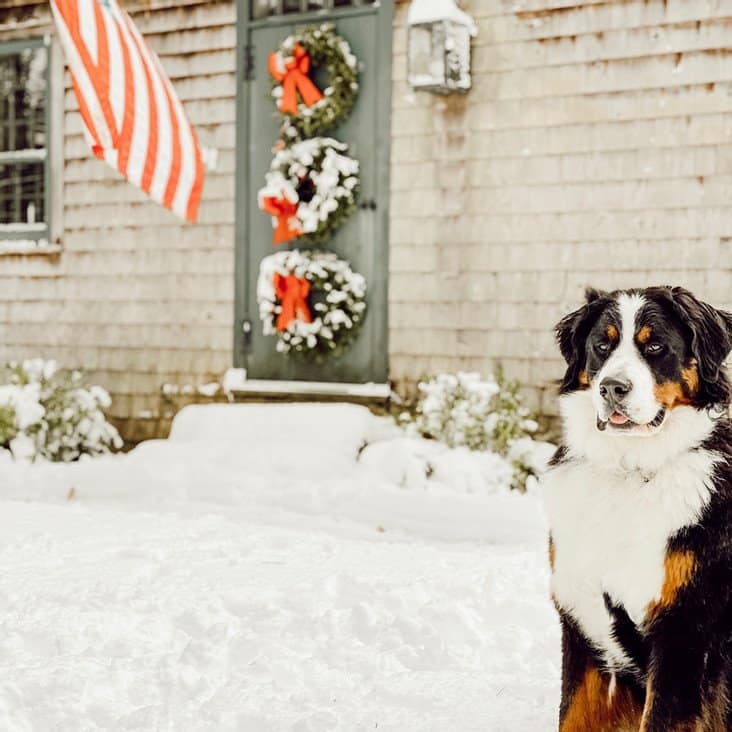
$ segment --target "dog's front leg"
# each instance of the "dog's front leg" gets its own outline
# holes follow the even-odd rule
[[[602,663],[575,622],[567,615],[560,611],[562,630],[562,695],[559,717],[559,732],[637,732],[640,722],[643,705],[642,691],[630,684],[628,679],[620,679],[605,670]]]
[[[667,555],[665,562],[666,576],[659,598],[649,606],[645,627],[650,653],[647,671],[646,698],[640,732],[727,732],[726,711],[722,710],[721,718],[715,711],[721,698],[726,696],[725,672],[718,662],[720,652],[720,638],[715,636],[719,616],[726,613],[720,594],[710,594],[706,588],[725,586],[728,571],[726,560],[718,565],[704,564],[705,574],[701,574],[699,563],[691,550],[678,547]]]
[[[650,660],[644,709],[639,732],[725,732],[724,728],[710,727],[704,719],[703,696],[705,653],[702,640],[695,631],[687,627],[674,627],[678,624],[672,619],[653,630],[657,638]]]

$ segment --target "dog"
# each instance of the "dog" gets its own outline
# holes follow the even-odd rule
[[[727,412],[732,388],[723,364],[732,347],[732,314],[712,307],[679,286],[607,291],[587,290],[585,304],[559,321],[555,332],[566,366],[559,399],[564,435],[543,482],[543,496],[550,529],[549,548],[552,596],[560,618],[562,641],[562,674],[559,732],[726,732],[732,729],[732,426]]]

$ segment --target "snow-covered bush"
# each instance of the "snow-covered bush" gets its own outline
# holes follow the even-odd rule
[[[99,386],[85,387],[80,371],[60,371],[55,362],[36,359],[7,365],[0,370],[0,448],[9,450],[15,458],[35,459],[40,458],[58,462],[72,462],[84,455],[100,455],[122,447],[122,442],[116,429],[108,423],[102,410],[110,406],[111,401],[107,392]]]
[[[513,468],[512,488],[525,490],[528,479],[540,472],[539,460],[535,458],[533,435],[539,427],[522,402],[518,383],[506,380],[499,369],[496,375],[484,379],[476,373],[441,374],[419,384],[420,397],[413,418],[410,414],[405,419],[411,430],[422,436],[440,441],[451,447],[464,447],[476,451],[491,451],[506,458]]]

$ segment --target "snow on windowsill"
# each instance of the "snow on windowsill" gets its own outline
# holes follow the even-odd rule
[[[391,395],[391,385],[371,382],[365,383],[321,382],[315,381],[283,380],[249,379],[245,369],[233,369],[228,370],[224,377],[222,385],[223,391],[228,396],[251,394],[282,394],[320,396],[333,396],[386,399]]]
[[[61,253],[62,247],[57,244],[51,244],[44,240],[0,240],[0,257],[5,256],[46,256],[57,255]]]

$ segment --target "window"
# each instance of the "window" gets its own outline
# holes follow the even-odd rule
[[[376,4],[377,0],[250,0],[252,18],[256,19],[293,13],[305,13],[311,11],[331,10],[335,8],[356,7]]]
[[[0,44],[0,241],[11,241],[19,245],[47,245],[49,240],[49,176],[48,172],[49,150],[49,50],[42,39],[31,41]]]

